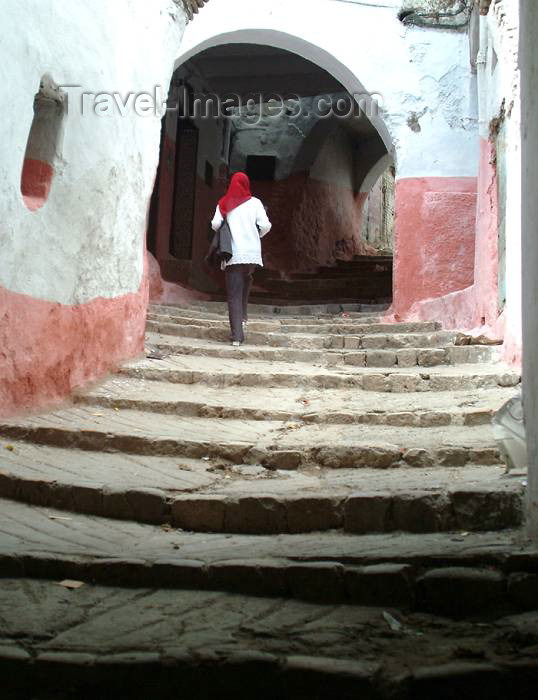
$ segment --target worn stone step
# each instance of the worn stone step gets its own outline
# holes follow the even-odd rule
[[[190,531],[256,534],[296,533],[339,529],[357,533],[402,531],[415,532],[433,532],[453,530],[479,531],[518,527],[521,523],[525,476],[506,476],[500,467],[469,467],[462,473],[461,469],[351,470],[309,469],[295,471],[269,471],[261,467],[239,465],[219,459],[199,460],[100,453],[14,442],[5,454],[0,475],[0,496],[36,505],[95,515],[147,523],[164,524]]]
[[[378,323],[383,322],[382,314],[370,312],[344,312],[331,314],[315,313],[308,315],[265,313],[251,312],[251,305],[249,305],[250,317],[251,321],[284,324],[325,326],[330,324],[334,325],[356,321],[362,323]],[[228,321],[228,312],[224,309],[220,312],[207,311],[183,306],[158,305],[150,304],[148,312],[148,317],[167,317],[173,320],[179,319],[178,323],[206,320]]]
[[[168,354],[192,355],[219,358],[240,358],[246,360],[254,360],[309,363],[329,367],[343,366],[387,368],[396,367],[432,367],[443,365],[490,363],[498,358],[499,352],[497,348],[480,346],[433,348],[403,347],[412,340],[417,336],[394,336],[394,343],[400,343],[399,349],[389,350],[379,350],[369,347],[362,349],[356,349],[361,339],[354,339],[354,349],[343,347],[345,341],[349,345],[349,339],[338,336],[323,339],[323,344],[320,336],[309,336],[308,341],[297,340],[298,336],[289,338],[289,347],[265,345],[264,342],[273,342],[274,334],[262,335],[249,330],[246,336],[246,342],[239,348],[231,346],[229,342],[209,340],[150,332],[146,333],[146,342],[149,347],[157,348]],[[382,335],[378,344],[376,335],[362,338],[363,342],[369,344],[369,339],[373,339],[373,345],[386,343]],[[312,338],[316,340],[309,349],[303,349]],[[430,337],[426,337],[425,342],[432,342]],[[317,350],[322,344],[327,347]]]
[[[264,333],[299,335],[341,335],[345,334],[357,336],[374,334],[435,333],[440,330],[440,326],[435,322],[402,322],[393,324],[375,321],[341,319],[339,322],[299,324],[295,321],[285,323],[282,319],[276,320],[268,320],[257,319],[249,321],[249,331]],[[226,339],[229,334],[229,324],[227,318],[216,319],[194,318],[169,314],[153,314],[149,315],[148,327],[161,326],[169,326],[180,327],[182,332],[186,335],[191,328],[195,329],[200,328],[212,330],[223,330],[227,331]],[[448,340],[453,340],[454,334],[449,332],[439,336]]]
[[[123,409],[135,409],[182,416],[194,416],[229,419],[301,421],[322,424],[355,423],[425,427],[445,425],[489,425],[492,416],[512,394],[501,388],[476,391],[447,392],[440,395],[432,392],[417,394],[391,394],[371,392],[359,392],[353,389],[333,389],[328,397],[322,390],[306,390],[284,387],[266,388],[261,396],[258,387],[243,387],[239,393],[235,387],[213,387],[200,384],[195,387],[191,385],[153,381],[124,376],[115,376],[75,394],[73,400],[78,404]]]
[[[489,426],[462,427],[450,426],[424,428],[354,424],[324,426],[274,421],[221,420],[208,418],[184,417],[133,410],[96,409],[90,406],[73,406],[48,414],[0,420],[0,436],[43,444],[97,451],[121,451],[129,454],[178,456],[200,458],[206,456],[228,459],[239,464],[260,464],[271,469],[293,469],[310,465],[332,468],[385,468],[401,466],[463,466],[467,464],[495,464],[501,461]]]
[[[431,367],[389,368],[382,372],[379,368],[355,366],[345,364],[334,368],[324,368],[321,363],[303,362],[288,362],[250,359],[245,363],[242,353],[245,348],[237,348],[237,355],[229,358],[216,358],[199,355],[172,355],[161,360],[143,359],[127,363],[118,372],[123,376],[185,384],[204,384],[215,387],[234,386],[269,387],[299,387],[305,389],[320,389],[353,388],[357,390],[394,393],[435,392],[516,387],[520,382],[520,374],[502,363]]]
[[[0,665],[3,671],[3,696],[8,700],[27,697],[61,698],[67,700],[86,698],[129,698],[135,700],[189,698],[199,700],[215,697],[215,688],[221,698],[272,700],[352,700],[358,698],[372,700],[411,700],[487,698],[491,700],[531,700],[538,681],[538,666],[528,651],[536,628],[535,614],[502,615],[455,622],[443,616],[344,603],[328,605],[280,598],[234,594],[220,591],[160,590],[86,584],[72,591],[54,581],[7,578],[0,581],[1,626]],[[514,652],[519,639],[524,656]]]
[[[311,318],[258,316],[250,320],[250,329],[254,331],[310,333],[330,335],[328,334],[352,331],[356,327],[362,328],[370,324],[378,324],[383,323],[379,316],[362,316],[358,318],[344,317],[330,317],[325,319]],[[148,320],[163,323],[174,323],[178,325],[196,325],[206,327],[220,328],[229,326],[227,317],[205,314],[201,316],[194,312],[171,313],[150,311],[147,316]],[[450,333],[451,339],[454,334]]]
[[[22,577],[60,580],[67,579],[126,586],[228,591],[240,593],[364,605],[388,605],[392,608],[415,609],[462,616],[510,607],[514,579],[536,574],[538,570],[538,553],[517,530],[484,533],[378,534],[360,535],[337,532],[269,536],[195,533],[62,511],[0,500],[0,577]]]
[[[332,302],[327,304],[307,304],[295,305],[287,304],[281,307],[277,305],[262,303],[264,304],[249,303],[249,313],[253,316],[293,316],[308,317],[320,315],[330,315],[344,313],[376,313],[388,310],[388,304],[362,304],[358,303],[342,304]],[[179,304],[152,305],[152,308],[181,309],[188,309],[192,311],[206,313],[227,314],[228,308],[226,300],[220,301],[192,301],[185,305]]]

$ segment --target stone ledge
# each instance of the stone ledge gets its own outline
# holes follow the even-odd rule
[[[327,604],[349,604],[363,606],[400,608],[406,610],[415,610],[457,619],[474,618],[485,613],[501,611],[505,613],[525,609],[525,604],[518,607],[520,601],[508,595],[506,574],[501,570],[493,568],[477,568],[471,560],[469,566],[425,568],[426,562],[419,563],[415,557],[413,563],[391,562],[361,565],[351,565],[334,561],[295,562],[281,559],[234,559],[210,562],[176,559],[152,561],[124,559],[72,558],[43,554],[26,555],[0,554],[0,579],[16,575],[30,579],[55,580],[72,579],[113,587],[211,591],[220,591],[252,596],[278,597]]]
[[[170,523],[173,527],[195,532],[262,534],[297,533],[341,529],[350,533],[389,532],[401,531],[420,533],[460,530],[475,531],[495,530],[520,526],[523,519],[523,490],[489,486],[434,488],[428,491],[406,491],[403,487],[396,492],[368,491],[335,495],[324,493],[299,495],[267,492],[271,485],[264,484],[265,492],[258,495],[217,493],[171,494],[164,489],[132,488],[109,487],[98,483],[81,485],[31,479],[1,470],[0,475],[0,496],[37,506],[56,508],[103,517],[153,524]]]

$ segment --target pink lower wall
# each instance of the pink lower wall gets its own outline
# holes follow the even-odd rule
[[[67,397],[76,387],[104,375],[123,360],[135,356],[143,351],[148,289],[146,274],[139,292],[112,299],[97,299],[84,304],[71,306],[39,300],[0,287],[0,416],[41,407]]]
[[[505,313],[499,314],[498,305],[498,213],[499,209],[495,149],[490,141],[481,138],[480,147],[480,166],[478,182],[475,233],[475,253],[473,259],[473,282],[463,289],[446,294],[432,295],[426,299],[416,299],[411,305],[407,302],[404,312],[399,314],[402,318],[422,320],[439,320],[445,328],[456,328],[478,332],[497,338],[504,338],[503,356],[506,361],[514,365],[521,364],[521,337],[513,332],[511,328],[518,328],[520,324],[508,322]]]
[[[477,190],[477,178],[402,178],[396,185],[396,213],[394,267],[394,302],[392,311],[396,317],[406,317],[417,302],[442,296],[473,284],[475,249],[475,233]]]

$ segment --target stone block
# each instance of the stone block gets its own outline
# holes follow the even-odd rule
[[[394,498],[391,513],[391,529],[415,533],[424,533],[444,531],[451,529],[452,522],[449,499],[442,493],[417,492],[406,494],[401,494]]]
[[[268,469],[273,469],[294,470],[301,466],[304,457],[303,453],[297,450],[278,450],[274,451],[269,451],[265,452],[260,462]]]
[[[345,364],[353,366],[358,366],[362,367],[365,366],[366,360],[366,352],[353,352],[345,355],[344,360]]]
[[[449,491],[456,524],[456,528],[464,530],[493,530],[516,527],[520,525],[523,519],[523,494],[518,492],[495,490],[488,491],[469,488],[455,488]]]
[[[419,366],[427,367],[431,367],[446,364],[448,363],[448,356],[446,350],[442,349],[426,349],[418,351],[417,362]]]
[[[386,335],[376,334],[368,335],[362,338],[362,347],[365,349],[376,349],[381,350],[387,347],[388,342],[388,338]]]
[[[192,496],[179,497],[174,500],[171,505],[171,521],[174,526],[186,530],[197,532],[222,532],[224,527],[225,506],[225,500],[220,496],[213,496],[209,495],[200,497]]]
[[[72,498],[73,486],[69,484],[61,484],[55,485],[51,480],[45,479],[18,479],[17,498],[27,503],[32,505],[52,507],[60,509],[73,510],[73,502]]]
[[[338,335],[332,335],[331,338],[331,342],[330,347],[334,349],[341,349],[345,347],[351,347],[353,346],[348,346],[347,342],[348,338],[344,339],[344,336]]]
[[[151,566],[144,559],[125,558],[115,557],[117,558],[101,559],[95,560],[88,565],[85,572],[77,571],[70,573],[66,570],[61,577],[79,580],[89,580],[103,585],[120,586],[138,586],[143,587],[155,585]]]
[[[126,493],[120,489],[113,489],[105,486],[102,493],[102,500],[103,516],[120,519],[130,520],[134,519],[131,505],[126,497]]]
[[[538,575],[522,572],[518,572],[510,575],[508,579],[508,597],[513,604],[520,609],[525,611],[538,610]]]
[[[442,466],[448,466],[452,467],[457,466],[464,466],[469,462],[470,454],[470,450],[467,448],[453,448],[448,447],[437,449],[435,453],[437,462]]]
[[[450,364],[454,365],[459,364],[480,363],[495,362],[498,358],[499,353],[498,349],[490,347],[470,346],[472,347],[449,347],[447,350],[449,357]]]
[[[446,426],[452,424],[452,417],[450,413],[448,413],[437,411],[427,411],[420,414],[419,418],[419,422],[420,426],[425,427]]]
[[[329,562],[308,562],[310,563],[290,564],[286,566],[285,571],[287,586],[293,597],[309,601],[336,602],[340,603],[345,601],[344,568],[341,564]]]
[[[345,362],[345,355],[342,353],[330,352],[325,357],[326,367],[334,367],[339,365]]]
[[[386,380],[390,388],[388,389],[394,393],[409,393],[418,391],[420,386],[421,380],[420,376],[413,374],[393,374]]]
[[[502,387],[513,387],[518,385],[521,380],[520,376],[514,373],[506,373],[497,377],[497,384]]]
[[[412,367],[417,365],[417,350],[410,348],[406,349],[400,349],[396,351],[397,363],[398,367]]]
[[[344,347],[347,349],[351,349],[356,350],[360,348],[361,348],[361,338],[359,337],[358,337],[349,336],[345,337]]]
[[[97,515],[99,516],[103,514],[103,505],[102,492],[94,486],[89,486],[77,485],[72,489],[73,506],[73,510],[80,513]]]
[[[465,426],[489,425],[491,418],[493,414],[493,410],[490,409],[486,410],[481,410],[471,411],[465,414],[464,417],[463,422]]]
[[[341,528],[343,521],[343,516],[340,500],[336,497],[312,497],[300,496],[296,498],[287,498],[285,502],[287,521],[287,532],[292,533],[297,533],[328,530]]]
[[[386,421],[387,425],[396,426],[401,426],[405,427],[414,426],[418,425],[418,418],[415,413],[409,412],[402,412],[398,413],[386,413]]]
[[[152,564],[150,572],[152,585],[156,587],[189,589],[190,590],[204,590],[209,588],[208,577],[208,572],[204,561],[172,558],[162,558],[157,560]]]
[[[478,448],[469,450],[469,461],[474,464],[483,465],[495,465],[502,464],[503,462],[498,448]]]
[[[342,447],[320,448],[314,451],[313,455],[317,463],[322,466],[335,469],[342,468],[356,468],[360,467],[375,468],[388,468],[399,462],[401,458],[400,450],[396,446],[390,445],[364,446],[358,445],[351,447]]]
[[[4,498],[12,499],[16,498],[18,492],[20,480],[13,474],[9,472],[4,468],[0,470],[0,496]]]
[[[431,451],[421,448],[411,448],[404,452],[403,456],[403,460],[412,467],[428,468],[434,465],[434,458]]]
[[[456,618],[475,615],[487,611],[494,610],[505,603],[506,581],[502,573],[494,570],[459,567],[449,567],[438,569],[432,569],[422,576],[417,582],[418,607],[428,612]]]
[[[414,600],[413,577],[413,567],[407,564],[400,564],[386,563],[355,568],[348,567],[345,572],[345,583],[348,597],[354,604],[372,606],[410,607]]]
[[[223,561],[213,562],[208,565],[208,577],[209,585],[212,589],[237,592],[247,594],[258,594],[261,590],[262,584],[261,575],[255,560],[232,560],[228,561]]]
[[[226,502],[224,524],[224,531],[233,533],[256,534],[277,534],[287,532],[286,508],[283,502],[276,497],[268,496],[249,496]]]
[[[372,532],[387,532],[387,520],[391,505],[391,494],[387,492],[384,493],[376,492],[371,493],[352,494],[348,497],[344,505],[344,528],[347,532],[351,532],[361,534]]]
[[[388,350],[369,350],[366,355],[366,366],[371,367],[393,367],[396,363],[396,352]]]
[[[372,374],[370,375],[364,375],[362,383],[363,389],[366,391],[385,392],[389,392],[391,389],[391,383],[390,378],[380,374]]]
[[[157,489],[131,489],[126,492],[126,498],[131,510],[134,519],[143,522],[157,524],[165,522],[166,501],[166,497],[164,492]]]

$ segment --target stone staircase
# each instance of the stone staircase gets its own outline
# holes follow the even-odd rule
[[[147,357],[127,363],[105,381],[77,393],[70,402],[47,413],[0,420],[0,660],[7,697],[35,697],[36,686],[45,697],[213,697],[218,694],[266,698],[406,698],[532,697],[538,678],[538,554],[521,531],[525,474],[506,474],[489,427],[491,415],[515,392],[520,375],[499,363],[497,347],[454,346],[455,335],[432,323],[386,324],[375,308],[348,307],[343,313],[323,307],[253,307],[245,346],[231,348],[224,304],[200,303],[185,307],[153,306],[148,314]]]
[[[392,297],[392,277],[393,261],[392,256],[356,256],[348,261],[339,261],[333,266],[319,268],[310,272],[292,273],[285,273],[267,268],[257,270],[254,277],[255,285],[252,296],[254,302],[265,303],[296,304],[308,299],[309,303],[326,304],[332,303],[377,304],[391,303]]]

